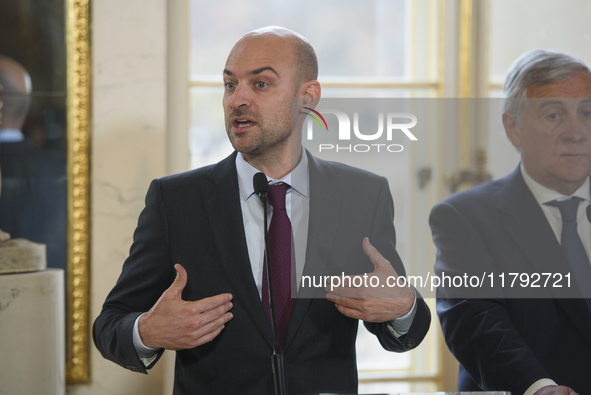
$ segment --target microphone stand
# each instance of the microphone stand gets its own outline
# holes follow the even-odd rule
[[[267,227],[268,220],[267,215],[267,197],[268,185],[266,177],[263,173],[256,173],[253,180],[255,192],[259,195],[263,205],[264,217],[264,227],[265,259],[267,267],[267,282],[268,286],[270,314],[272,325],[274,341],[273,353],[271,357],[275,391],[276,395],[287,395],[286,377],[285,372],[284,356],[282,348],[277,335],[278,331],[275,316],[275,311],[271,278],[271,266],[269,258],[268,228]]]

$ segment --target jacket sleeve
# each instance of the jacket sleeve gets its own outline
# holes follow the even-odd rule
[[[145,365],[140,359],[134,347],[132,335],[135,320],[140,314],[149,310],[174,280],[175,275],[174,264],[171,260],[166,214],[164,207],[160,180],[154,180],[151,184],[145,200],[146,204],[139,218],[129,256],[123,266],[122,272],[116,284],[107,297],[102,309],[93,326],[93,338],[96,346],[104,357],[132,371],[147,373]],[[160,357],[163,351],[160,351],[157,357],[148,368],[152,367]]]

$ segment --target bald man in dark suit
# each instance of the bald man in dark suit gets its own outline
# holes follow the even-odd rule
[[[298,34],[282,28],[272,27],[252,31],[236,43],[229,56],[224,69],[226,130],[236,152],[215,165],[155,180],[150,187],[129,257],[94,326],[94,342],[104,356],[132,370],[146,372],[166,348],[176,350],[175,394],[273,394],[271,356],[274,342],[266,302],[262,209],[252,185],[253,174],[263,171],[272,188],[283,186],[295,243],[295,273],[316,276],[365,271],[387,276],[404,275],[404,268],[395,249],[392,199],[386,179],[345,165],[319,160],[301,148],[301,114],[293,127],[291,119],[292,98],[298,97],[311,108],[320,96],[315,53],[309,43]],[[327,295],[323,287],[307,294],[300,283],[300,292],[308,297],[294,299],[285,331],[277,333],[284,349],[288,392],[295,394],[327,392],[357,393],[355,342],[359,318],[387,350],[401,352],[411,350],[421,342],[429,328],[430,312],[421,297],[410,287],[390,288],[388,297],[362,297],[363,289],[337,288]],[[277,313],[282,317],[287,307]]]

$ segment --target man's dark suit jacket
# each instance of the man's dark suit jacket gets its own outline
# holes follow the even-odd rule
[[[132,344],[132,325],[141,312],[148,311],[175,278],[174,264],[181,263],[188,271],[188,282],[183,294],[183,300],[197,300],[223,293],[233,294],[233,318],[213,341],[201,346],[176,352],[175,394],[274,394],[271,368],[272,336],[252,274],[243,225],[234,153],[218,164],[153,181],[146,197],[146,206],[140,216],[130,253],[117,284],[109,295],[94,325],[94,341],[103,356],[131,370],[147,372]],[[373,271],[373,266],[361,248],[362,237],[368,236],[374,245],[392,264],[401,276],[405,272],[395,248],[392,198],[385,178],[340,164],[320,160],[308,154],[310,181],[310,218],[304,275],[340,274],[362,261],[369,272]],[[295,394],[326,392],[356,393],[357,375],[355,356],[357,321],[340,314],[335,306],[324,298],[325,293],[322,289],[318,299],[297,299],[283,345],[289,392]],[[410,350],[419,344],[428,330],[430,318],[429,310],[422,299],[418,299],[416,316],[408,333],[400,338],[392,337],[385,324],[366,324],[386,349],[400,352]]]
[[[582,299],[553,298],[559,290],[548,290],[548,298],[522,299],[445,299],[447,290],[438,294],[437,310],[447,345],[460,363],[458,390],[497,390],[510,391],[515,395],[520,395],[539,378],[551,378],[560,385],[568,385],[582,395],[591,394],[591,317]],[[569,267],[565,256],[541,208],[525,183],[518,166],[516,171],[504,178],[452,196],[432,209],[430,220],[434,241],[438,248],[436,271],[452,275],[478,271],[517,272],[562,272]]]

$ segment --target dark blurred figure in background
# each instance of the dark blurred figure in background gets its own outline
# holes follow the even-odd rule
[[[66,158],[57,151],[39,148],[24,136],[21,130],[26,118],[31,102],[32,83],[28,73],[21,64],[10,58],[0,55],[0,170],[2,177],[0,200],[0,229],[11,234],[11,238],[23,238],[47,245],[47,259],[49,267],[66,269],[67,239],[67,211],[66,194],[67,190],[66,169]]]

